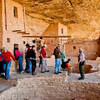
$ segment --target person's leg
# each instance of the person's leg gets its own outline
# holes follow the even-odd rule
[[[28,58],[24,58],[26,59],[26,66],[25,71],[28,71],[29,66],[28,65]]]
[[[55,59],[55,73],[58,73],[59,62],[58,59]]]
[[[9,79],[9,75],[10,76],[9,74],[11,65],[11,62],[7,62],[5,74],[5,78],[8,79]]]
[[[81,77],[79,78],[82,78],[81,73],[81,63],[79,63],[79,69],[80,75]]]
[[[29,58],[28,60],[28,67],[29,65],[28,72],[31,73],[32,71],[32,62]]]
[[[5,63],[4,62],[3,67],[4,73],[6,70],[6,68],[7,64]]]
[[[59,58],[58,61],[59,65],[58,63],[58,72],[60,72],[61,64],[61,58]]]
[[[44,65],[45,67],[45,62],[44,58],[42,58],[42,62],[41,71],[42,73],[45,72]]]
[[[42,63],[42,57],[39,57],[40,59],[39,67],[41,67]]]
[[[18,71],[18,59],[15,63],[15,69],[17,73]]]
[[[47,64],[47,58],[44,58],[44,70],[47,72],[49,72]]]
[[[69,76],[71,72],[71,68],[68,68],[68,74]]]
[[[81,77],[80,79],[84,79],[84,64],[83,66],[80,62],[79,67],[79,69]]]
[[[84,65],[82,65],[81,68],[81,76],[83,80],[84,78]]]
[[[22,56],[19,56],[19,60],[18,58],[19,62],[19,71],[22,72],[24,71],[23,66],[23,60]]]
[[[64,66],[64,63],[62,59],[62,64],[61,65],[62,69],[66,68]]]
[[[32,73],[34,73],[36,68],[36,60],[32,60]]]

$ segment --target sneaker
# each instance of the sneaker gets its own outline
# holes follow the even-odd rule
[[[9,78],[4,78],[7,80],[12,80]]]
[[[41,71],[41,73],[46,73],[43,71]]]
[[[0,77],[4,78],[6,76],[4,74],[0,74]]]
[[[80,77],[79,80],[84,80],[84,78]]]
[[[49,70],[47,70],[44,72],[49,72]]]
[[[77,79],[79,79],[79,80],[83,77],[81,77]]]
[[[54,72],[54,74],[60,74],[58,72]]]
[[[68,76],[71,76],[71,74],[68,74]]]
[[[61,73],[63,72],[59,72],[57,73]]]
[[[79,80],[84,80],[84,78],[82,78]]]
[[[36,73],[34,72],[32,72],[32,75],[36,75]]]
[[[25,72],[23,71],[20,72],[21,74]]]

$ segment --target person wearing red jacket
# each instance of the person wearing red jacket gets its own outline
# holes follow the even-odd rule
[[[12,53],[7,50],[6,51],[4,47],[2,50],[2,55],[0,57],[0,62],[3,58],[4,62],[3,68],[5,73],[5,78],[8,79],[9,79],[10,75],[9,75],[11,64],[11,57],[15,62],[15,57],[11,54]]]
[[[42,60],[41,73],[49,72],[49,70],[47,66],[47,60],[45,47],[47,46],[43,46],[40,52],[42,59]]]

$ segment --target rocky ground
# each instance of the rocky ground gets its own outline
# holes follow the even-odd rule
[[[19,73],[15,73],[15,72],[11,74],[10,79],[8,80],[6,80],[2,78],[0,78],[0,92],[2,92],[11,87],[16,85],[17,84],[17,80],[19,79],[30,78],[45,77],[53,77],[58,76],[56,77],[63,76],[66,74],[67,81],[70,82],[80,82],[80,79],[79,81],[78,79],[80,76],[80,74],[75,73],[71,73],[71,75],[69,76],[67,75],[67,71],[61,71],[63,72],[57,75],[54,74],[54,67],[49,67],[50,72],[41,73],[40,70],[40,69],[37,65],[36,73],[38,74],[34,75],[31,75],[31,73],[25,73],[25,72],[21,74]],[[100,83],[100,72],[95,72],[93,73],[85,74],[85,80],[81,81],[81,82],[87,82],[93,83],[97,82],[95,83]]]
[[[67,71],[61,71],[63,72],[57,75],[54,74],[54,61],[56,61],[52,58],[48,59],[48,64],[50,72],[41,73],[40,70],[41,70],[39,66],[37,64],[36,73],[38,74],[34,75],[30,74],[32,73],[25,73],[25,72],[21,74],[20,73],[12,72],[9,80],[6,80],[2,78],[0,78],[0,100],[33,100],[34,97],[34,100],[71,100],[94,100],[94,98],[96,98],[95,100],[100,100],[100,95],[99,97],[100,89],[100,71],[94,72],[89,73],[85,74],[85,80],[78,80],[78,79],[80,76],[80,74],[76,72],[70,74],[72,75],[68,76],[67,74]],[[96,66],[99,66],[99,61],[90,61],[90,60],[86,62],[86,63],[92,66],[91,70],[95,70]],[[77,58],[70,58],[72,59],[70,64],[74,67],[74,62],[76,62]],[[82,92],[83,94],[83,95],[81,94]],[[7,97],[7,98],[5,97],[6,95]]]

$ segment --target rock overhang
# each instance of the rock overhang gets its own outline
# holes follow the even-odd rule
[[[41,19],[49,23],[62,22],[60,23],[69,24],[78,23],[82,22],[87,23],[91,18],[97,14],[98,14],[98,10],[100,10],[99,7],[100,9],[100,1],[98,0],[86,0],[88,1],[84,0],[13,0],[16,1],[24,5],[26,10],[26,14],[28,14],[34,17],[34,14],[37,14],[40,18]]]

